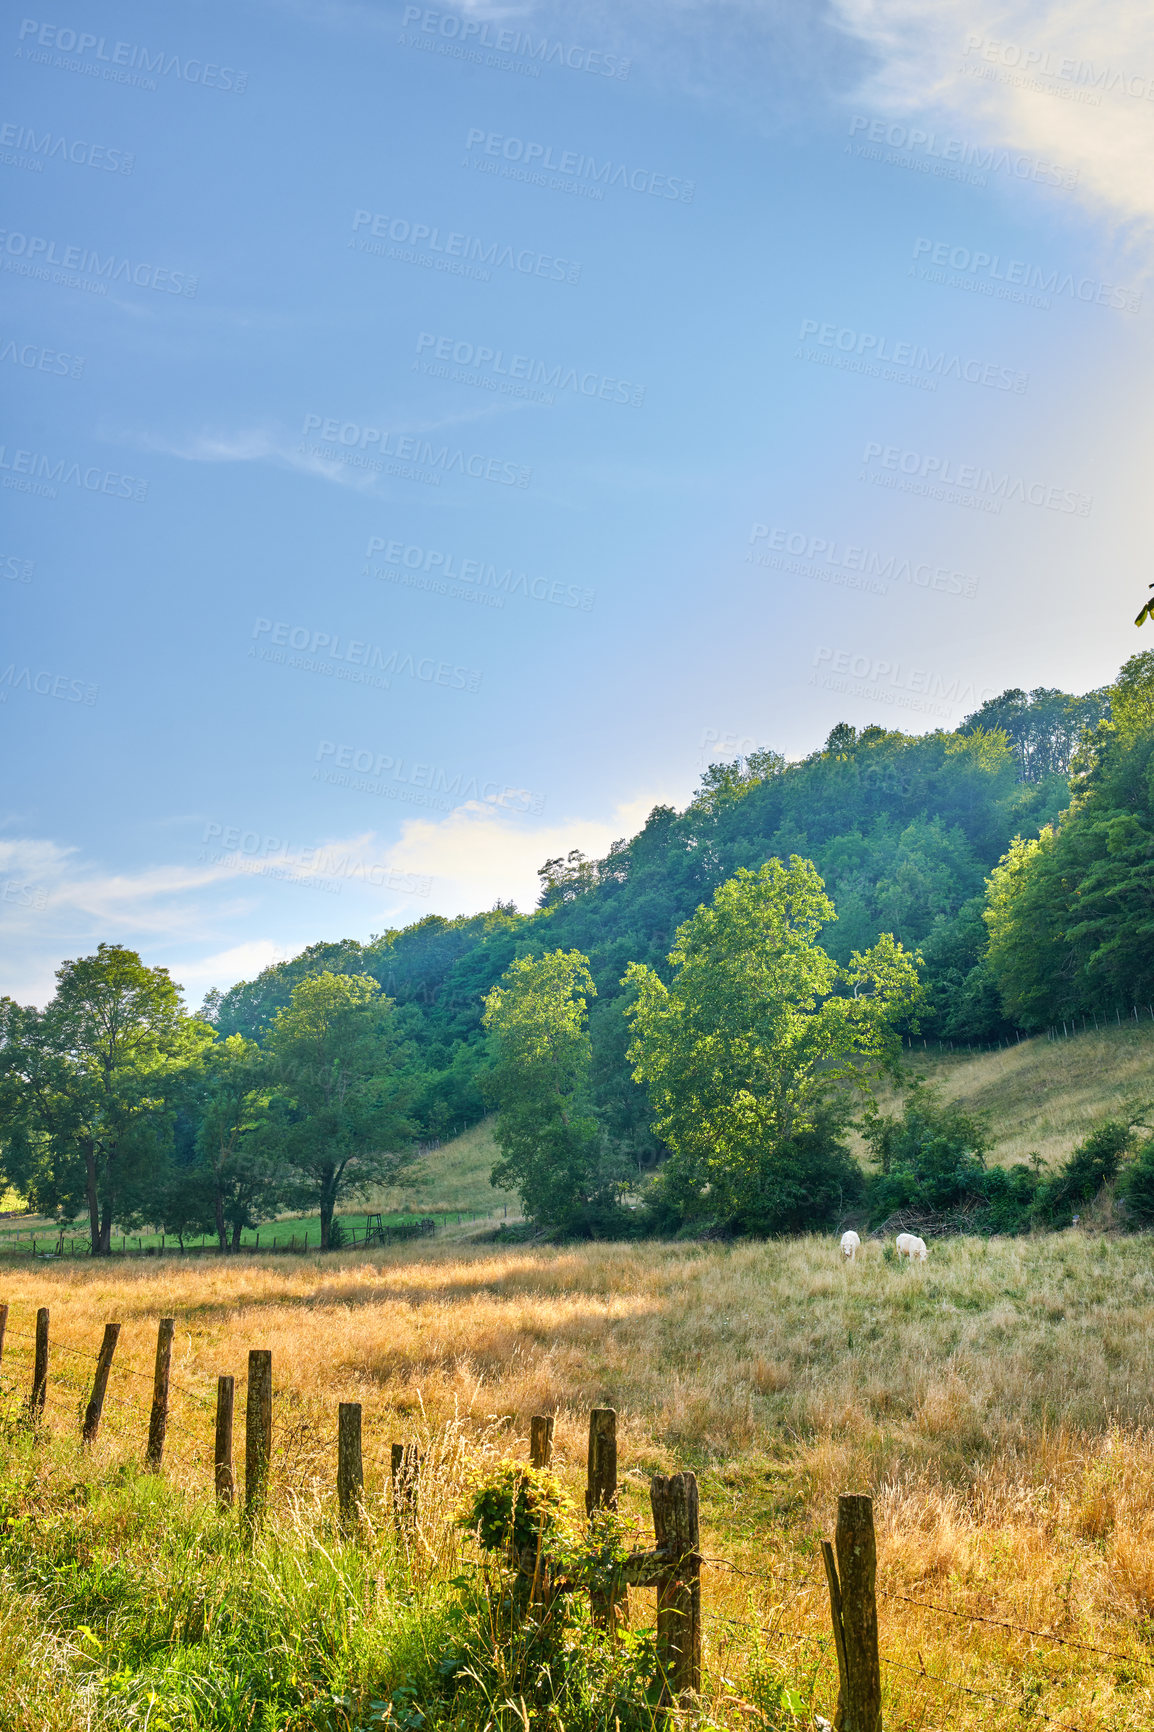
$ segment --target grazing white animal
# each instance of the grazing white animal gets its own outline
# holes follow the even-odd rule
[[[920,1237],[907,1233],[897,1235],[896,1244],[898,1257],[907,1256],[912,1264],[915,1257],[924,1263],[928,1255],[926,1244]]]
[[[851,1262],[855,1261],[857,1252],[861,1242],[858,1234],[852,1230],[848,1230],[842,1235],[840,1243],[844,1257]]]

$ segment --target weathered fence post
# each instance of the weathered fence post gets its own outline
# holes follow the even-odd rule
[[[6,1328],[9,1308],[7,1304],[0,1304],[0,1361],[2,1363],[4,1339]]]
[[[232,1376],[218,1375],[214,1448],[214,1469],[215,1493],[218,1506],[223,1509],[231,1507],[234,1501],[235,1487],[233,1463],[234,1391],[234,1380]]]
[[[415,1445],[393,1443],[391,1447],[391,1461],[390,1472],[394,1521],[399,1532],[414,1525],[418,1509],[421,1457]]]
[[[359,1525],[363,1486],[362,1436],[362,1407],[360,1403],[340,1403],[338,1411],[338,1464],[337,1483],[340,1524],[346,1534],[353,1534]]]
[[[822,1550],[830,1591],[831,1611],[839,1668],[839,1696],[835,1724],[841,1732],[882,1732],[881,1689],[876,1602],[876,1548],[871,1497],[865,1495],[839,1496],[835,1545],[822,1541]]]
[[[657,1611],[657,1651],[662,1683],[662,1706],[677,1702],[682,1705],[701,1688],[701,1629],[699,1503],[695,1474],[687,1472],[668,1476],[655,1475],[650,1483],[656,1545],[671,1554],[670,1566],[658,1588]]]
[[[530,1463],[532,1467],[544,1468],[550,1465],[552,1453],[554,1425],[554,1416],[534,1415],[530,1421]]]
[[[82,1426],[82,1441],[86,1444],[92,1443],[97,1436],[111,1366],[121,1327],[120,1323],[106,1323],[97,1361],[91,1397],[86,1409]]]
[[[159,1323],[154,1373],[154,1390],[150,1415],[149,1432],[146,1454],[146,1465],[152,1472],[160,1472],[166,1432],[171,1352],[175,1324],[173,1318],[162,1318]]]
[[[49,1353],[49,1311],[46,1307],[37,1310],[33,1383],[28,1406],[29,1418],[35,1422],[42,1418],[46,1400]]]
[[[586,1511],[590,1518],[597,1509],[617,1510],[617,1462],[616,1411],[610,1408],[592,1409],[590,1415],[587,1467]],[[629,1620],[628,1588],[623,1585],[615,1591],[604,1592],[592,1591],[590,1597],[592,1617],[595,1623],[611,1628],[617,1621],[627,1625]]]
[[[249,1351],[246,1409],[246,1447],[245,1518],[254,1526],[261,1518],[267,1498],[271,1448],[272,1420],[272,1355],[270,1350],[254,1350]]]

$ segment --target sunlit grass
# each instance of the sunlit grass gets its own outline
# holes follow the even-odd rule
[[[439,1509],[451,1503],[453,1478],[470,1451],[524,1450],[530,1414],[556,1411],[557,1465],[579,1495],[589,1407],[618,1407],[623,1504],[648,1536],[648,1474],[692,1465],[701,1477],[706,1553],[749,1574],[710,1565],[706,1579],[708,1686],[735,1716],[775,1669],[797,1692],[811,1679],[827,1713],[834,1682],[817,1536],[832,1533],[838,1492],[870,1488],[876,1499],[883,1590],[1108,1648],[1119,1660],[951,1619],[882,1597],[882,1649],[891,1660],[1010,1698],[1009,1706],[951,1693],[890,1666],[893,1725],[1018,1728],[1031,1703],[1090,1732],[1150,1727],[1154,1715],[1154,1257],[1152,1240],[1063,1234],[1011,1241],[958,1240],[935,1245],[925,1267],[895,1268],[872,1243],[848,1269],[829,1239],[740,1246],[646,1245],[514,1249],[422,1246],[326,1259],[11,1268],[3,1279],[11,1314],[3,1377],[18,1392],[27,1387],[35,1306],[50,1306],[54,1347],[48,1411],[60,1487],[83,1474],[104,1486],[143,1454],[157,1317],[177,1317],[173,1409],[165,1475],[199,1534],[191,1571],[202,1585],[216,1580],[219,1540],[210,1507],[212,1399],[218,1372],[238,1377],[238,1433],[248,1347],[271,1347],[274,1358],[276,1519],[285,1549],[306,1559],[331,1530],[338,1400],[364,1404],[368,1509],[384,1535],[389,1444],[418,1438],[441,1453]],[[75,1418],[105,1319],[123,1321],[104,1434],[86,1467],[76,1467]],[[430,1581],[450,1568],[433,1544],[420,1550]],[[148,1505],[138,1501],[120,1531],[148,1531]],[[650,1595],[634,1593],[637,1619],[652,1619]],[[133,1570],[152,1552],[139,1540]],[[70,1640],[66,1617],[52,1639]],[[53,1601],[51,1571],[40,1600]]]

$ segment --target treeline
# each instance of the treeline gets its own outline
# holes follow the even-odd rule
[[[117,1223],[147,1219],[229,1237],[292,1200],[331,1213],[353,1184],[401,1171],[417,1139],[444,1136],[497,1108],[503,1155],[497,1177],[520,1188],[531,1214],[574,1231],[616,1231],[644,1219],[664,1232],[709,1219],[736,1231],[774,1232],[827,1222],[868,1190],[844,1143],[850,1113],[869,1113],[869,1080],[893,1068],[903,1034],[982,1042],[1154,1001],[1154,653],[1132,658],[1111,687],[1081,697],[1046,689],[1005,692],[952,731],[913,737],[879,727],[835,727],[822,749],[791,765],[770,751],[710,768],[685,811],[656,806],[640,833],[593,861],[576,851],[543,864],[538,908],[428,919],[369,939],[321,943],[208,1000],[191,1018],[168,977],[114,946],[61,969],[57,997],[43,1013],[5,1005],[0,1108],[4,1174],[41,1207],[89,1214],[96,1246]],[[119,968],[148,977],[159,1006],[138,1046],[117,1048],[135,1081],[112,1084],[96,983]],[[563,1079],[529,1075],[510,1017],[520,1003],[531,1027],[548,1003],[560,1019],[547,1038],[575,1069]],[[767,975],[751,998],[758,945],[781,946],[787,932],[797,976]],[[338,1063],[310,1022],[321,982],[344,1047]],[[718,933],[744,926],[746,946],[726,958]],[[868,1037],[855,1020],[869,1002],[882,1020]],[[645,1211],[622,1212],[621,1198],[645,1191]],[[809,1081],[796,1089],[802,1034]],[[568,1118],[549,1117],[563,1097]]]
[[[203,1019],[189,1015],[166,969],[146,965],[131,950],[102,943],[95,955],[62,965],[54,997],[43,1011],[0,1000],[0,1176],[40,1212],[65,1219],[88,1218],[93,1256],[109,1254],[113,1227],[160,1226],[179,1240],[186,1234],[216,1234],[221,1250],[237,1248],[242,1233],[291,1205],[320,1212],[322,1249],[334,1244],[334,1209],[350,1195],[394,1180],[416,1157],[409,1105],[420,1084],[402,1022],[375,982],[364,975],[320,973],[301,978],[258,1044],[239,1034],[222,1036]]]

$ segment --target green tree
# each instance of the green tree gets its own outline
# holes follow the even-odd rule
[[[101,943],[95,955],[64,963],[57,972],[57,992],[43,1012],[4,1000],[0,1052],[0,1116],[6,1176],[40,1207],[72,1216],[88,1212],[92,1255],[109,1254],[114,1220],[145,1218],[158,1203],[171,1141],[175,1106],[191,1068],[214,1036],[211,1028],[186,1014],[180,992],[164,967],[147,968],[135,951]]]
[[[486,1084],[497,1107],[496,1139],[504,1157],[492,1168],[493,1185],[518,1189],[527,1215],[545,1223],[576,1229],[612,1205],[622,1182],[606,1155],[590,1100],[591,1049],[586,1005],[596,993],[585,955],[557,950],[540,957],[516,959],[485,998],[484,1022],[493,1037],[495,1063]]]
[[[409,1108],[413,1090],[391,1002],[369,976],[324,972],[303,979],[294,987],[289,1004],[275,1015],[267,1040],[287,1161],[292,1165],[301,1199],[319,1207],[322,1250],[329,1247],[335,1206],[344,1198],[394,1181],[416,1158]]]
[[[897,1022],[909,1015],[919,996],[916,961],[888,935],[841,967],[817,942],[819,931],[836,916],[813,862],[792,855],[788,868],[775,858],[755,872],[742,869],[679,929],[669,960],[675,973],[668,987],[651,967],[634,962],[625,975],[635,994],[629,1014],[634,1036],[628,1053],[637,1080],[647,1085],[656,1112],[655,1128],[673,1152],[662,1176],[666,1192],[685,1216],[708,1215],[742,1227],[777,1231],[836,1212],[839,1185],[844,1196],[856,1186],[855,1169],[836,1141],[846,1084],[868,1090],[871,1071],[896,1065],[900,1052]]]
[[[188,1171],[185,1183],[203,1188],[210,1208],[212,1226],[222,1251],[239,1248],[242,1232],[275,1215],[285,1199],[286,1185],[283,1157],[279,1158],[268,1114],[271,1083],[268,1064],[256,1043],[232,1034],[206,1050],[200,1079],[195,1163]]]

